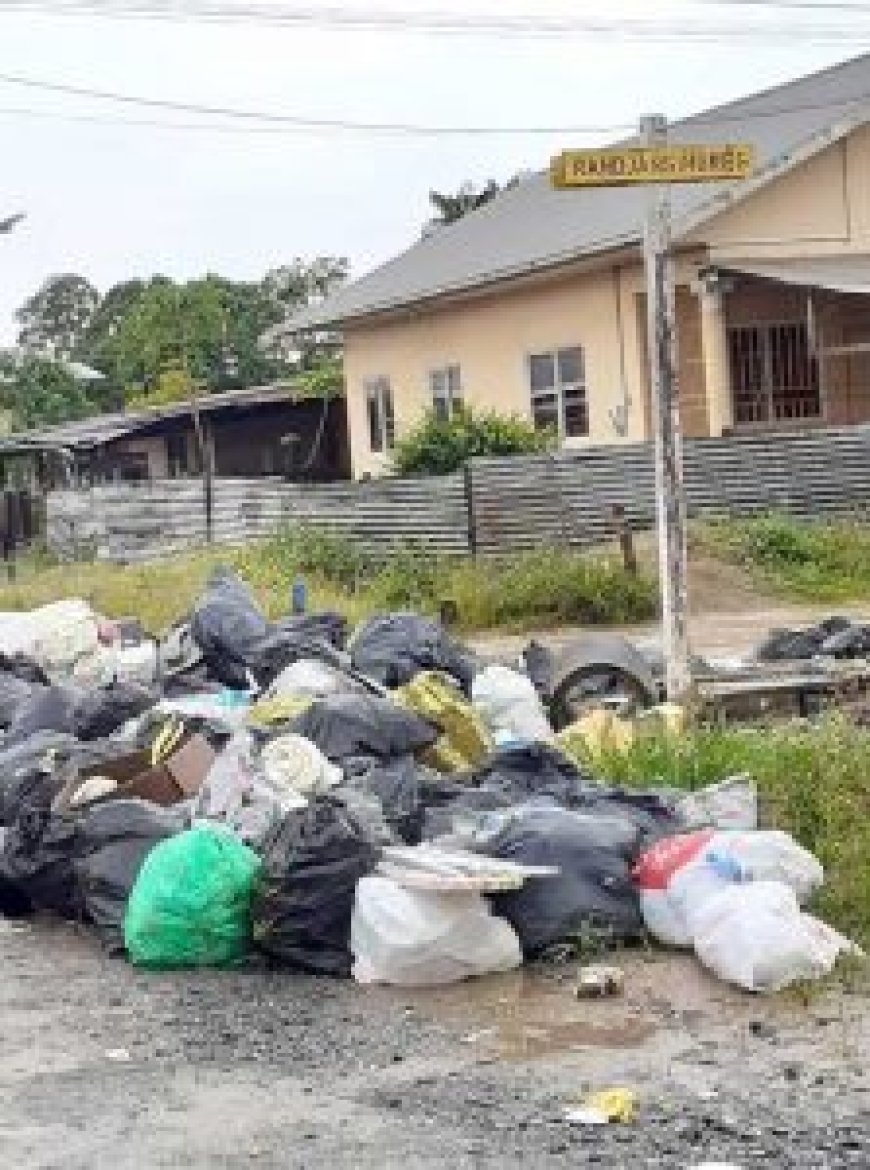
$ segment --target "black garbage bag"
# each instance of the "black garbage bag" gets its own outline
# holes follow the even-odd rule
[[[194,607],[190,622],[191,636],[202,652],[211,674],[226,686],[241,689],[247,685],[248,656],[252,648],[270,633],[270,625],[257,606],[251,593],[239,577],[226,566],[217,566],[213,572],[203,594]]]
[[[35,684],[20,678],[16,674],[0,671],[0,728],[5,729],[9,728],[24,705],[30,702],[34,694],[44,689],[41,684]]]
[[[63,783],[63,765],[74,756],[79,746],[74,738],[65,734],[49,731],[40,731],[22,742],[10,745],[6,743],[0,751],[0,825],[10,826],[28,806],[45,807],[54,799]]]
[[[114,951],[123,950],[123,923],[127,900],[145,859],[156,843],[185,829],[185,820],[177,811],[162,808],[147,801],[135,799],[119,799],[96,804],[84,811],[78,820],[73,871],[78,888],[79,901],[85,918],[94,924],[107,947]]]
[[[807,660],[819,653],[823,639],[816,630],[801,630],[773,629],[756,649],[755,656],[758,661],[767,662],[794,660]]]
[[[343,615],[333,611],[323,611],[325,612],[285,616],[277,621],[276,626],[277,632],[291,634],[301,641],[306,639],[312,644],[324,644],[340,650],[345,646],[347,635],[347,620]]]
[[[155,705],[157,697],[153,692],[141,686],[128,682],[116,681],[82,694],[75,703],[73,714],[73,731],[78,738],[84,741],[106,738],[130,720],[136,718]]]
[[[684,823],[678,813],[672,800],[655,791],[629,790],[616,787],[593,786],[584,790],[571,806],[575,811],[599,814],[603,816],[617,816],[631,822],[640,833],[643,849],[663,837],[672,836],[685,830]]]
[[[75,736],[75,708],[80,696],[74,688],[59,686],[34,688],[29,697],[17,708],[11,723],[4,743],[11,744],[24,742],[38,732],[49,731]]]
[[[13,676],[24,682],[46,686],[50,684],[50,680],[41,666],[35,661],[22,653],[16,653],[10,656],[0,652],[0,673]]]
[[[838,658],[850,658],[867,656],[870,652],[870,626],[861,624],[850,625],[826,637],[821,647],[821,653]]]
[[[247,652],[246,661],[258,685],[265,690],[276,679],[287,666],[302,659],[322,659],[329,663],[335,663],[337,649],[324,637],[319,637],[302,631],[298,632],[291,629],[275,629],[252,645]]]
[[[447,673],[457,680],[466,696],[470,695],[472,679],[480,666],[473,652],[450,637],[438,621],[411,612],[396,612],[373,616],[364,622],[354,634],[350,649],[354,668],[385,686],[393,688],[409,683],[420,671],[434,670]]]
[[[556,943],[599,934],[614,940],[628,940],[642,935],[642,921],[638,896],[629,871],[641,848],[641,835],[631,822],[617,816],[611,817],[543,807],[519,807],[498,817],[498,824],[491,833],[478,836],[476,848],[487,855],[527,864],[559,867],[558,876],[528,879],[521,889],[491,897],[494,911],[509,921],[518,934],[525,956],[534,956]]]
[[[418,844],[422,838],[425,809],[421,773],[425,772],[410,755],[388,761],[368,756],[354,756],[342,760],[346,786],[378,798],[387,824],[401,842],[409,845]]]
[[[291,723],[291,730],[313,741],[330,760],[339,762],[350,756],[369,755],[385,758],[409,755],[434,743],[439,732],[419,715],[394,703],[389,699],[371,695],[337,694],[318,699]]]
[[[266,953],[283,962],[317,973],[349,976],[352,962],[349,946],[351,918],[357,881],[374,870],[379,852],[362,827],[343,805],[326,797],[316,797],[307,808],[289,813],[267,836],[262,851],[264,863],[252,904],[253,936],[256,945]]]
[[[501,792],[514,804],[520,804],[530,797],[547,797],[566,808],[582,802],[586,790],[594,786],[594,780],[582,772],[574,763],[553,747],[544,743],[538,742],[508,746],[496,749],[481,766],[472,773],[471,780],[475,786]]]
[[[24,905],[30,910],[51,910],[67,918],[79,918],[81,908],[73,872],[76,844],[76,821],[72,816],[51,813],[48,808],[29,807],[6,831],[0,861],[0,889],[5,890],[21,914]]]

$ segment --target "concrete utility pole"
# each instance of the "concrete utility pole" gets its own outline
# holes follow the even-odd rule
[[[663,640],[667,694],[670,701],[680,701],[686,697],[691,685],[687,623],[688,600],[687,579],[687,522],[683,479],[682,446],[678,386],[674,265],[671,249],[671,213],[669,184],[649,184],[644,237],[644,256],[647,286],[648,328],[651,374],[651,412],[654,435],[656,503]],[[639,130],[643,147],[667,147],[667,122],[663,116],[655,115],[642,118]]]

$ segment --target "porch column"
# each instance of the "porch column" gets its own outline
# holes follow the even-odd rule
[[[701,341],[710,436],[719,436],[733,423],[733,412],[724,302],[725,293],[721,286],[701,281],[697,289],[700,301],[701,331]]]

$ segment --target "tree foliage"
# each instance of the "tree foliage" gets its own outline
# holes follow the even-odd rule
[[[8,416],[13,428],[19,430],[81,418],[100,410],[101,383],[88,384],[78,379],[62,364],[55,360],[31,355],[20,358],[6,357],[0,360],[0,406]]]
[[[44,360],[53,356],[75,360],[104,374],[104,382],[82,386],[62,367],[49,398],[37,393],[34,407],[23,410],[24,395],[8,388],[25,370],[16,362],[6,370],[6,388],[14,427],[20,427],[58,421],[125,405],[160,405],[186,398],[193,392],[209,393],[300,377],[313,393],[333,393],[341,378],[335,343],[316,339],[290,347],[276,329],[277,343],[263,347],[262,336],[279,325],[296,308],[324,296],[347,276],[348,265],[345,259],[325,256],[307,263],[300,259],[272,269],[259,281],[234,281],[215,274],[181,283],[162,275],[119,282],[102,297],[86,279],[69,273],[51,278],[18,310],[19,344],[28,353]],[[27,366],[27,376],[31,383],[35,372]]]
[[[19,344],[28,351],[46,351],[65,358],[72,358],[81,345],[100,300],[98,290],[83,277],[73,274],[64,274],[47,279],[39,290],[24,303],[15,315],[20,328]]]
[[[397,443],[393,455],[394,468],[401,474],[445,474],[461,468],[468,459],[477,456],[500,456],[540,452],[551,447],[554,440],[550,433],[537,430],[530,421],[514,416],[500,416],[491,412],[477,413],[465,407],[448,420],[429,414],[413,429]]]
[[[469,181],[464,182],[454,193],[443,193],[430,189],[429,200],[431,207],[436,214],[427,222],[423,230],[423,235],[428,235],[439,228],[453,223],[490,202],[502,191],[511,189],[517,186],[521,180],[521,175],[516,174],[502,187],[495,179],[489,179],[480,187]]]

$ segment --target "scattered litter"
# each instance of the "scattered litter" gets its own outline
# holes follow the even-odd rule
[[[131,1061],[132,1057],[129,1051],[123,1048],[107,1049],[104,1054],[107,1060],[120,1063],[127,1063]]]
[[[580,968],[575,993],[578,999],[612,997],[621,995],[624,990],[624,973],[621,968],[613,966],[597,965],[588,965]]]
[[[604,1125],[615,1122],[630,1123],[635,1120],[637,1111],[637,1096],[632,1090],[621,1088],[612,1088],[594,1093],[587,1097],[581,1106],[569,1108],[565,1115],[565,1120],[571,1124],[594,1125]]]

